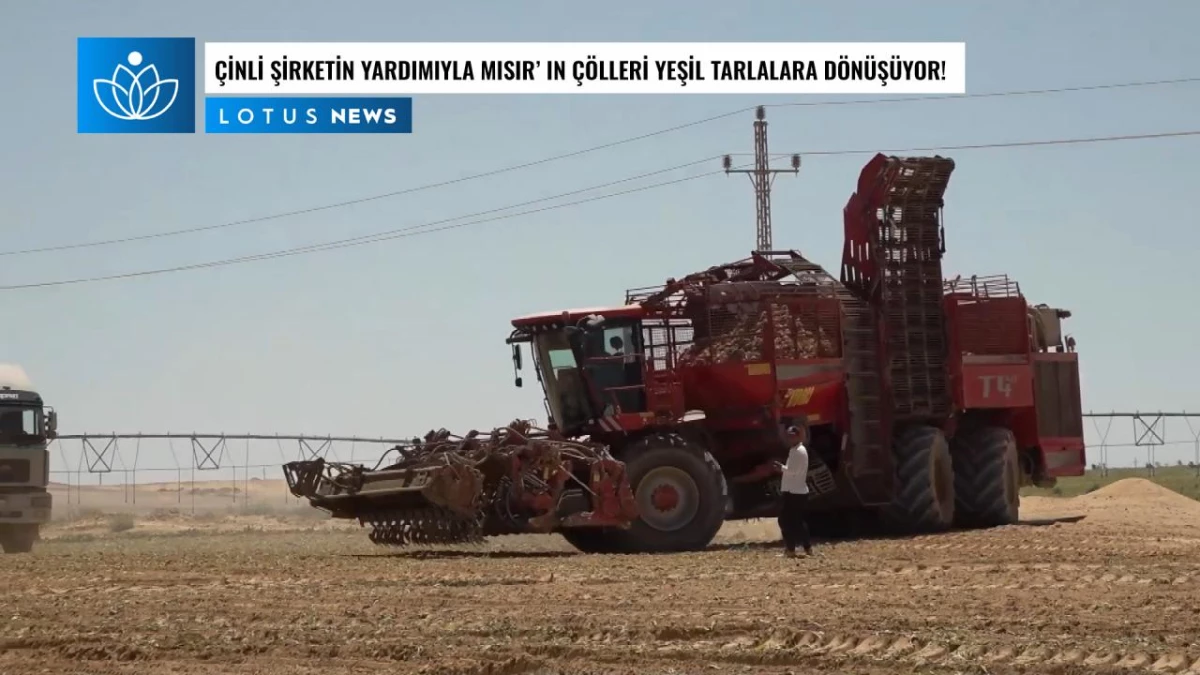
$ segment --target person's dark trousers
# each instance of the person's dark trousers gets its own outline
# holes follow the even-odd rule
[[[807,523],[807,505],[808,495],[783,492],[782,497],[782,505],[778,520],[785,548],[789,552],[795,552],[797,545],[801,546],[806,553],[811,552],[811,544],[810,535]]]

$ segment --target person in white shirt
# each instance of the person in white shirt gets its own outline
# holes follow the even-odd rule
[[[808,455],[804,442],[807,438],[803,426],[789,426],[785,432],[785,439],[789,449],[787,463],[781,466],[782,473],[781,482],[782,505],[778,520],[785,548],[784,556],[795,557],[797,544],[801,545],[808,556],[812,554],[810,535],[807,523],[807,511],[808,489],[807,483]]]

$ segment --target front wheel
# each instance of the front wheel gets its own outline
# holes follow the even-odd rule
[[[18,524],[14,525],[0,526],[0,546],[5,554],[30,553],[38,536],[39,525]]]
[[[726,484],[719,464],[704,448],[676,434],[662,433],[650,435],[636,442],[623,452],[631,485],[640,515],[627,530],[616,530],[606,534],[624,553],[641,553],[697,551],[707,548],[724,522],[727,496]]]

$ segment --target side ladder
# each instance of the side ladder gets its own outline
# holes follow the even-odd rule
[[[874,499],[874,493],[886,495],[890,489],[891,471],[890,445],[887,441],[883,398],[881,389],[879,345],[873,310],[867,303],[857,297],[819,266],[793,254],[792,259],[776,262],[799,277],[803,275],[819,275],[829,279],[830,287],[841,302],[842,310],[843,358],[846,374],[846,386],[850,416],[849,435],[852,448],[851,473],[857,478],[874,477],[883,483],[877,486],[867,486],[862,496],[869,501]]]

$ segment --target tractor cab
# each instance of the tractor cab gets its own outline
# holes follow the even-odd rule
[[[527,316],[513,320],[514,329],[507,342],[512,345],[516,387],[523,385],[520,375],[523,359],[520,343],[529,343],[535,371],[545,393],[545,405],[551,424],[567,435],[619,430],[615,419],[625,414],[646,412],[646,398],[644,382],[644,350],[641,326],[642,307],[635,305],[615,308],[581,309]]]

